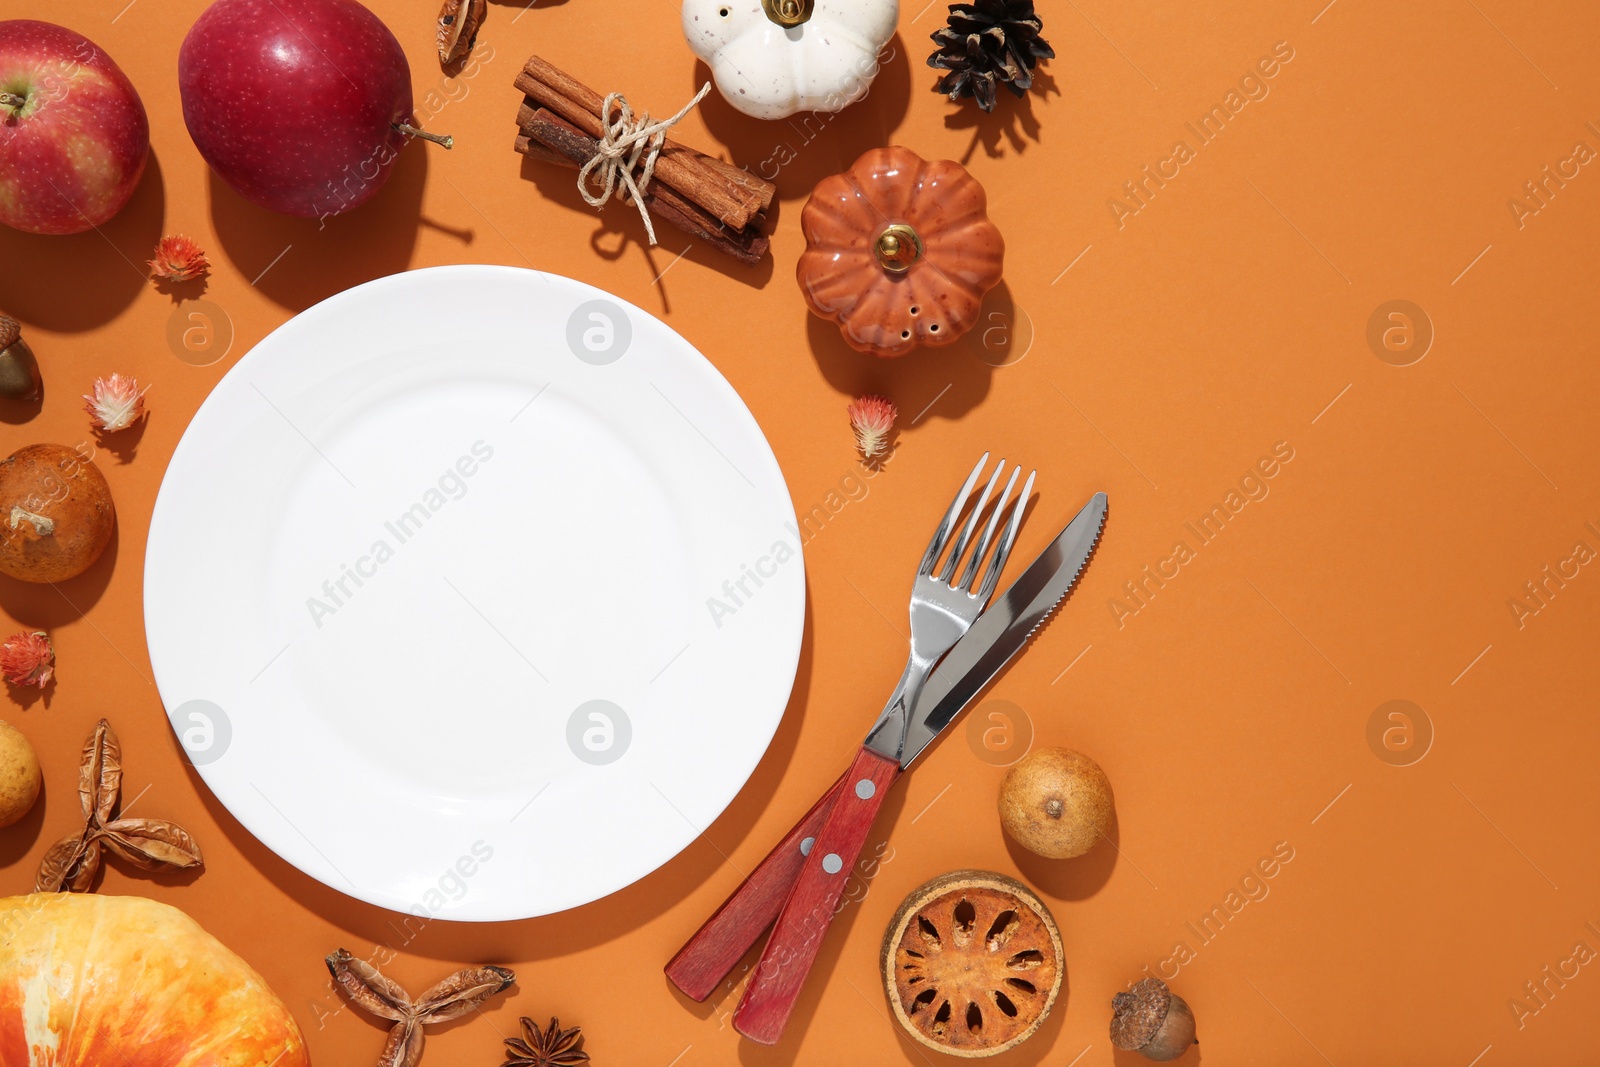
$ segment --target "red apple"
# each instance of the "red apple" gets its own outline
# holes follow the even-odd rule
[[[33,233],[68,234],[81,232],[109,221],[129,201],[145,169],[149,151],[149,125],[144,107],[132,84],[108,54],[80,34],[60,26],[33,20],[0,21],[0,223]]]
[[[200,16],[186,37],[179,55],[179,79],[185,121],[196,146],[217,174],[244,198],[271,210],[295,216],[320,217],[338,214],[365,203],[385,184],[399,152],[414,133],[410,71],[399,42],[378,17],[355,0],[218,0]]]

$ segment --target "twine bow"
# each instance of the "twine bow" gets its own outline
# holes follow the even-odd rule
[[[612,197],[625,202],[630,199],[637,206],[652,247],[657,243],[650,215],[643,201],[643,196],[666,138],[666,131],[685,117],[709,92],[711,86],[709,82],[675,115],[652,123],[647,111],[635,119],[630,106],[621,93],[611,92],[604,100],[601,117],[603,132],[595,155],[584,164],[578,175],[578,188],[585,201],[592,207],[601,208]],[[642,167],[636,179],[634,172],[642,160]]]

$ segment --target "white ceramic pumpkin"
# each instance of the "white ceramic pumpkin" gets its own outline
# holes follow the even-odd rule
[[[864,97],[877,72],[880,52],[894,34],[898,19],[898,0],[683,0],[682,26],[690,49],[710,66],[719,91],[736,109],[760,119],[779,119],[802,111],[835,112]]]

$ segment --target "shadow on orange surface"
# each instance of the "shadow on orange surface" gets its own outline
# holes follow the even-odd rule
[[[24,860],[38,841],[45,819],[49,790],[48,777],[41,781],[40,793],[32,808],[22,819],[5,828],[4,833],[0,835],[0,869],[7,868]],[[17,693],[13,686],[13,694]]]
[[[590,206],[578,192],[575,170],[523,156],[521,163],[521,177],[535,185],[543,197],[567,210],[592,217],[596,225],[589,238],[590,249],[604,261],[618,261],[636,249],[661,298],[663,314],[671,311],[667,272],[681,251],[684,258],[712,269],[736,281],[762,290],[774,274],[773,258],[770,253],[754,266],[741,263],[698,239],[660,221],[654,222],[658,245],[651,248],[638,212],[634,205],[610,200],[602,211]],[[774,203],[766,228],[770,233],[779,206]]]
[[[1136,1051],[1113,1049],[1113,1062],[1116,1067],[1147,1067],[1151,1061]],[[1201,1045],[1199,1039],[1186,1050],[1183,1055],[1174,1060],[1166,1061],[1181,1067],[1197,1067],[1202,1061]],[[1108,1004],[1106,1011],[1109,1020],[1110,1008]]]
[[[115,457],[119,465],[125,465],[132,462],[152,416],[148,414],[126,429],[108,433],[96,433],[96,443],[99,451],[109,453]]]
[[[6,265],[6,278],[0,296],[0,309],[23,323],[62,333],[80,333],[103,326],[124,310],[148,282],[146,265],[162,235],[165,207],[165,192],[160,163],[152,151],[139,186],[125,208],[103,226],[75,235],[39,235],[0,226],[0,261]],[[50,352],[34,347],[45,376],[49,379]]]
[[[777,185],[779,199],[792,200],[808,197],[819,180],[845,170],[867,150],[891,143],[908,110],[912,79],[903,39],[897,33],[885,48],[890,57],[883,63],[865,98],[837,113],[804,112],[776,121],[758,119],[740,112],[717,92],[709,93],[698,109],[712,135],[729,150],[733,162]],[[712,78],[710,68],[702,61],[695,62],[691,94]]]
[[[972,139],[958,161],[966,166],[981,147],[987,158],[1003,158],[1007,147],[1018,156],[1024,154],[1030,142],[1040,141],[1041,125],[1033,110],[1032,99],[1034,92],[1044,96],[1061,95],[1055,79],[1042,68],[1034,72],[1034,88],[1020,99],[1008,91],[1001,91],[994,111],[985,113],[968,99],[949,103],[954,110],[944,118],[944,125],[950,129],[972,129]]]
[[[871,393],[886,396],[896,404],[901,414],[901,430],[929,415],[957,419],[976,407],[988,393],[994,366],[975,355],[973,345],[982,343],[976,335],[985,328],[981,322],[955,343],[935,348],[920,348],[900,358],[887,359],[856,351],[845,342],[837,325],[801,309],[795,313],[807,315],[807,342],[824,377],[833,388],[849,398]],[[985,314],[992,307],[1014,315],[1008,289],[1003,280],[985,303]]]
[[[0,399],[0,422],[15,425],[27,423],[38,415],[42,409],[45,397],[45,388],[40,388],[40,396],[36,399],[27,401],[6,399]]]
[[[386,185],[369,202],[349,212],[323,220],[292,217],[272,212],[246,201],[213,172],[208,175],[212,220],[224,253],[244,278],[278,304],[297,312],[356,285],[408,269],[415,246],[428,167],[428,145],[415,142],[401,151]]]
[[[104,552],[89,569],[77,577],[59,583],[33,583],[0,576],[0,610],[28,626],[49,629],[76,621],[98,601],[106,590],[116,563],[120,540],[120,527],[116,527]],[[46,707],[50,693],[45,691]]]
[[[1055,900],[1083,900],[1093,896],[1107,883],[1120,855],[1119,820],[1113,808],[1112,819],[1103,841],[1098,843],[1083,856],[1070,859],[1052,859],[1032,853],[1006,835],[1005,844],[1012,860],[1025,882],[1041,893]]]

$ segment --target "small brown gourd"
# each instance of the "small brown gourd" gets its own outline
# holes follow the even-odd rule
[[[920,345],[936,346],[954,343],[977,322],[983,298],[1001,279],[1005,241],[986,213],[986,195],[981,185],[958,162],[928,162],[903,146],[869,150],[846,172],[820,181],[802,213],[801,226],[808,244],[797,264],[797,278],[807,304],[816,315],[837,323],[846,342],[856,350],[884,357],[901,357]]]
[[[0,572],[22,581],[44,583],[64,581],[85,572],[109,546],[115,527],[115,511],[108,483],[93,462],[67,446],[38,444],[21,448],[0,462]]]

